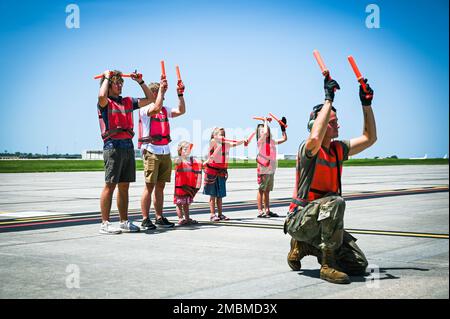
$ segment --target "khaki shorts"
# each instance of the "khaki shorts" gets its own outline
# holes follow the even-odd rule
[[[145,182],[154,184],[158,182],[167,182],[167,183],[171,181],[172,162],[170,154],[161,155],[157,155],[150,152],[144,149],[143,154],[144,170]]]
[[[274,186],[274,174],[261,174],[258,179],[259,189],[261,191],[272,191]]]

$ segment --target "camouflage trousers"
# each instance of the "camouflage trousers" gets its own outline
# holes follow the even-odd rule
[[[319,249],[331,249],[335,251],[336,262],[341,269],[351,273],[358,273],[364,270],[368,264],[367,260],[360,248],[357,246],[355,238],[344,230],[344,221],[345,201],[341,196],[333,195],[321,198],[311,202],[304,207],[298,207],[296,211],[288,213],[285,221],[284,230],[288,233],[296,240],[307,243]],[[320,263],[320,256],[318,260]]]

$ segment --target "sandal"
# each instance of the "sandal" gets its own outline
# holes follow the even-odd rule
[[[270,211],[266,214],[270,217],[279,217],[279,215]]]
[[[214,222],[219,221],[220,221],[220,218],[216,215],[210,217],[210,221]]]
[[[226,216],[222,214],[218,216],[219,220],[228,220],[230,219]]]
[[[256,216],[259,218],[264,218],[265,217],[263,212],[258,212],[260,213]]]
[[[180,226],[188,224],[188,221],[184,219],[180,220],[179,219],[178,225]]]
[[[187,224],[189,225],[198,224],[198,221],[190,218],[187,220]]]

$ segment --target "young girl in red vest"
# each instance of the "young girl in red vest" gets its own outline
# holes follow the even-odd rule
[[[287,138],[285,127],[281,123],[280,125],[282,132],[282,138],[277,140],[273,139],[266,119],[263,124],[259,124],[256,129],[258,153],[256,160],[257,162],[257,182],[259,186],[257,195],[258,217],[279,217],[278,215],[270,211],[270,193],[273,189],[274,181],[274,176],[276,168],[276,156],[277,152],[276,145],[286,142]],[[284,116],[281,121],[285,124],[287,122]],[[264,205],[264,212],[263,209],[263,203]]]
[[[209,205],[210,203],[210,220],[212,221],[229,220],[229,218],[222,213],[222,198],[226,196],[226,181],[228,176],[227,172],[229,152],[230,148],[244,144],[245,140],[237,141],[230,141],[225,138],[225,132],[224,128],[216,128],[212,131],[209,150],[208,159],[204,164],[205,173],[203,194],[210,195]],[[217,204],[218,215],[215,214],[215,208]]]
[[[179,218],[178,225],[197,224],[198,222],[189,217],[189,206],[193,201],[193,199],[200,188],[201,184],[202,162],[190,156],[193,144],[183,141],[178,144],[178,157],[175,161],[175,181],[174,204],[176,204],[177,217]]]

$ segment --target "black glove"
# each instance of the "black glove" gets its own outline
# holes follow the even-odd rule
[[[328,76],[325,77],[324,82],[325,96],[325,100],[328,100],[333,101],[334,99],[335,91],[340,89],[340,88],[339,84],[328,75]]]
[[[282,121],[285,125],[282,125],[280,122],[280,127],[282,132],[285,132],[286,130],[285,124],[286,126],[287,122],[287,119],[283,116],[281,120],[281,123]]]
[[[359,95],[361,102],[363,106],[368,106],[372,104],[372,101],[374,92],[370,86],[367,82],[369,80],[365,79],[364,78],[364,82],[366,83],[367,92],[364,91],[362,87],[362,85],[360,85],[359,90]]]

